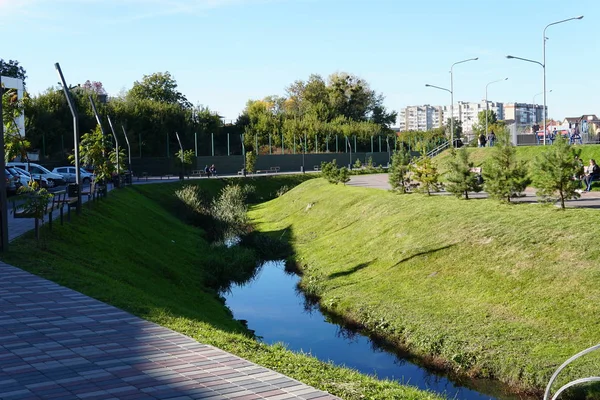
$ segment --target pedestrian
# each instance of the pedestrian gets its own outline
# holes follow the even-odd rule
[[[600,177],[600,167],[598,167],[594,159],[590,159],[590,161],[587,172],[584,177],[584,184],[586,185],[586,189],[583,191],[590,192],[591,188],[593,181],[598,180]]]
[[[486,145],[486,137],[484,133],[481,133],[478,140],[479,144],[479,147],[485,147]]]
[[[205,165],[204,172],[207,177],[210,177],[210,171],[208,165]]]
[[[493,147],[495,143],[496,139],[496,136],[492,129],[489,134],[488,137],[489,147]]]
[[[212,164],[209,170],[210,171],[210,175],[215,176],[216,178],[217,174],[216,169],[214,164]]]

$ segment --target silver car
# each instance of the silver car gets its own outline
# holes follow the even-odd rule
[[[66,182],[76,182],[76,168],[73,166],[66,166],[54,168],[52,172],[63,176]],[[90,173],[83,168],[80,168],[80,176],[82,184],[88,184],[95,178],[94,174]]]

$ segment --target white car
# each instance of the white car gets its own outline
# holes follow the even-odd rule
[[[39,176],[40,177],[46,178],[48,182],[48,188],[54,187],[58,185],[62,185],[65,183],[65,179],[61,175],[51,172],[47,169],[39,164],[23,162],[10,162],[6,165],[11,166],[18,167],[32,174],[36,180]]]
[[[27,186],[32,179],[36,181],[40,186],[39,187],[43,188],[47,188],[48,186],[48,180],[45,178],[40,176],[34,177],[28,172],[25,170],[19,167],[10,167],[17,171],[21,178],[20,181],[23,186]]]
[[[60,167],[54,168],[52,172],[59,174],[64,177],[66,182],[76,182],[76,168],[73,166],[66,166],[64,167]],[[83,168],[80,168],[80,179],[83,184],[89,184],[95,177],[95,175],[87,171]]]

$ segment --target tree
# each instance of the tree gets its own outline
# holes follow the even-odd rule
[[[403,148],[401,150],[395,151],[392,157],[392,164],[389,173],[389,182],[392,187],[392,190],[400,191],[400,193],[406,193],[407,191],[410,180],[408,174],[410,170],[410,163],[412,158],[409,152]]]
[[[478,122],[473,125],[473,132],[478,136],[482,134],[486,134],[492,131],[496,132],[502,130],[505,126],[504,122],[497,119],[496,113],[492,110],[488,110],[486,111],[482,111],[478,113]],[[488,132],[485,132],[486,124],[486,115],[487,117],[487,126]]]
[[[24,100],[18,98],[16,90],[11,89],[0,96],[0,101],[2,101],[2,110],[1,121],[4,127],[4,144],[5,142],[4,152],[5,162],[12,160],[20,155],[22,159],[27,159],[27,150],[30,146],[30,142],[21,134],[16,120],[22,115],[24,106]]]
[[[88,91],[92,92],[98,95],[106,95],[107,93],[104,87],[103,86],[102,82],[86,80],[86,81],[81,87]]]
[[[246,173],[247,173],[251,174],[255,172],[255,168],[257,157],[256,153],[253,151],[248,151],[245,156],[246,158]]]
[[[514,146],[510,141],[509,133],[506,129],[497,133],[497,143],[492,149],[491,157],[483,166],[484,188],[492,198],[509,202],[511,198],[520,194],[526,187],[529,182],[526,165],[516,159],[516,150]]]
[[[173,76],[168,71],[163,73],[159,72],[148,75],[144,75],[141,82],[138,81],[134,82],[133,86],[126,96],[135,100],[142,100],[144,99],[171,104],[178,104],[184,108],[189,108],[192,106],[185,96],[177,90],[177,83]]]
[[[437,169],[433,163],[431,157],[428,157],[424,151],[420,157],[411,166],[411,170],[413,173],[413,179],[419,183],[417,191],[423,193],[430,195],[432,191],[437,191],[439,187],[438,181],[439,177]]]
[[[454,139],[461,138],[463,132],[462,123],[463,122],[458,119],[454,118],[454,136],[453,134]],[[451,132],[451,120],[452,119],[448,118],[446,124],[446,134],[449,140],[452,137]]]
[[[460,198],[464,193],[465,199],[468,199],[468,192],[480,192],[482,189],[481,185],[477,176],[473,171],[473,164],[469,159],[469,154],[464,147],[456,151],[452,148],[451,153],[451,158],[449,162],[449,170],[447,179],[446,190]]]
[[[14,60],[5,61],[2,59],[0,59],[0,75],[20,79],[22,80],[24,84],[27,77],[25,69],[21,66],[20,66],[18,61]]]
[[[580,183],[573,178],[578,175],[579,168],[581,169],[579,158],[582,149],[574,149],[562,135],[558,135],[553,145],[547,147],[544,152],[534,159],[533,168],[533,184],[538,189],[537,194],[547,200],[554,200],[557,196],[563,210],[565,207],[565,199],[579,198],[579,193],[575,192]]]
[[[97,181],[102,182],[107,182],[112,178],[112,174],[115,170],[115,164],[109,160],[111,159],[105,156],[108,152],[107,143],[99,126],[98,126],[90,132],[86,133],[81,137],[79,149],[79,156],[81,165],[93,166]],[[70,156],[71,161],[74,163],[74,157]]]

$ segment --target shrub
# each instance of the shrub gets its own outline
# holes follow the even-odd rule
[[[499,200],[510,202],[511,197],[518,196],[526,187],[529,182],[526,165],[522,162],[517,161],[516,156],[516,150],[514,146],[510,141],[508,131],[505,130],[497,135],[497,143],[492,149],[492,156],[484,166],[483,171],[485,182],[484,187],[490,196]]]
[[[468,198],[468,192],[480,192],[482,188],[477,175],[472,171],[473,163],[469,161],[469,155],[465,148],[461,148],[460,150],[456,151],[452,148],[451,157],[449,162],[448,183],[446,186],[447,191],[460,198],[464,195],[467,200]]]

